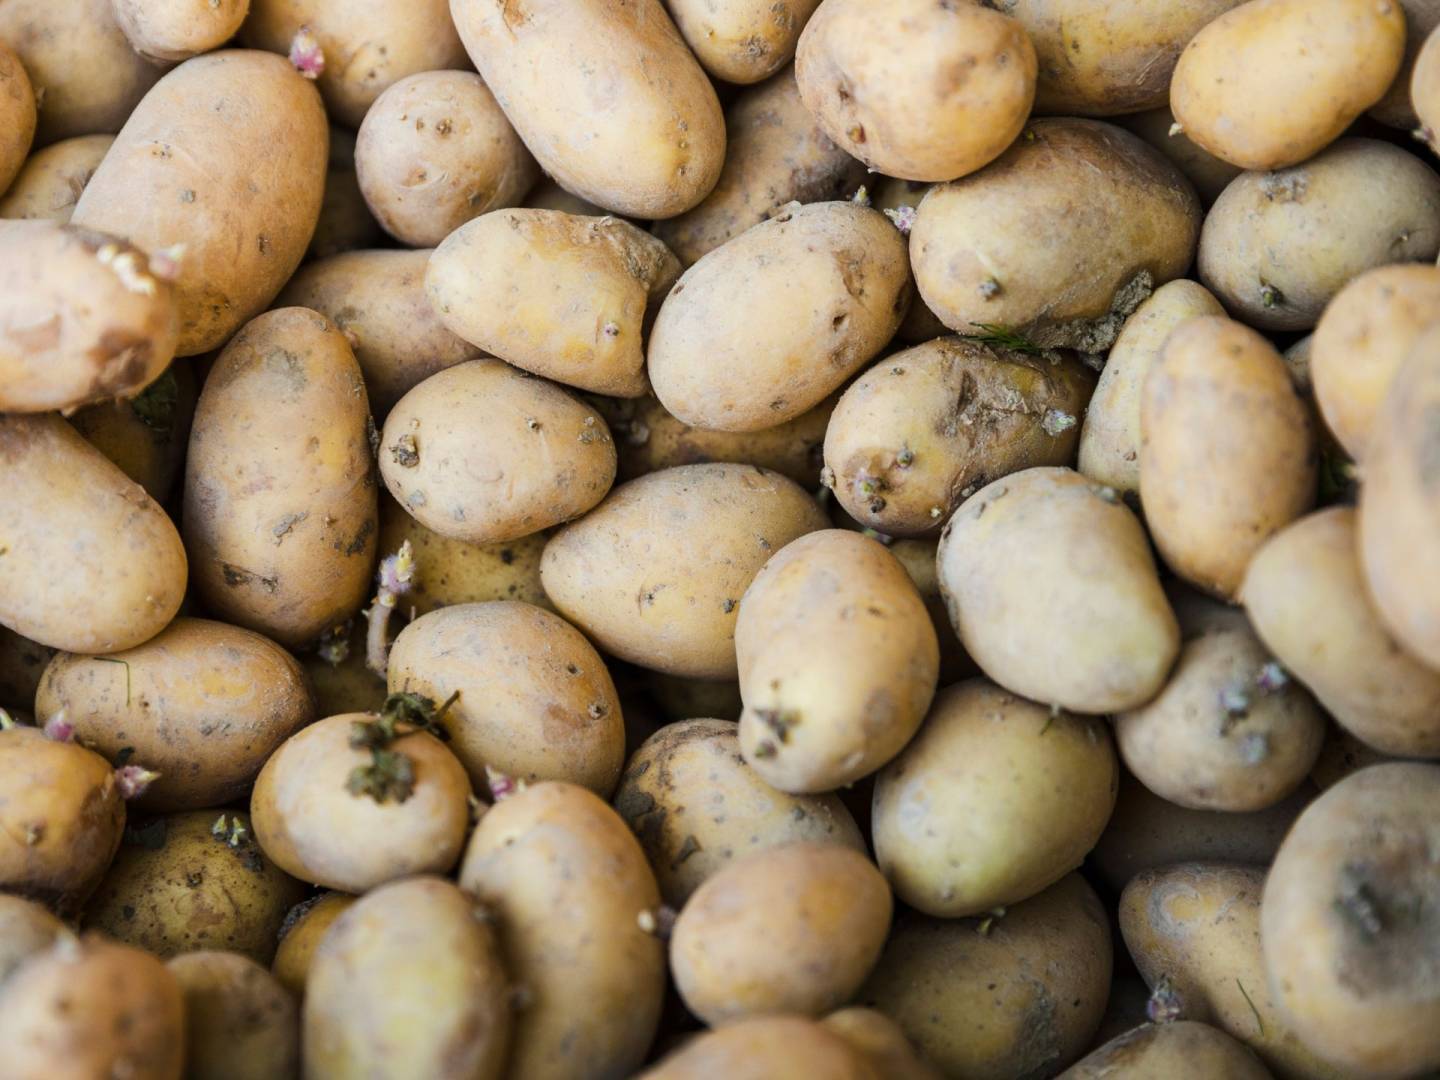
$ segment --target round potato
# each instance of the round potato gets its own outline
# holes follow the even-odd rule
[[[871,1062],[883,1077],[893,1080],[941,1080],[939,1072],[927,1061],[923,1059],[895,1022],[876,1010],[862,1007],[849,1007],[830,1014],[821,1021],[822,1025],[842,1038]]]
[[[173,958],[166,965],[179,984],[184,997],[186,1074],[191,1080],[285,1080],[299,1074],[299,1016],[295,1000],[269,972],[249,958],[232,952],[196,951]]]
[[[1184,1076],[1200,1080],[1271,1080],[1271,1074],[1246,1046],[1217,1029],[1201,1023],[1182,1020],[1165,1023],[1146,1023],[1112,1039],[1060,1074],[1057,1080],[1101,1080],[1123,1076],[1131,1080],[1166,1080],[1171,1077]]]
[[[0,195],[5,192],[22,168],[29,152],[36,128],[36,95],[30,80],[20,59],[10,47],[0,40]]]
[[[115,21],[137,53],[158,64],[183,60],[221,47],[239,30],[249,10],[251,0],[111,0]]]
[[[821,0],[741,0],[717,6],[702,0],[669,0],[667,7],[681,34],[705,70],[715,78],[733,84],[748,84],[762,81],[790,62],[802,31]]]
[[[0,218],[50,220],[62,224],[68,223],[80,195],[114,140],[114,135],[101,134],[74,137],[34,151],[25,161],[18,174],[0,199]]]
[[[710,1080],[716,1076],[734,1080],[785,1080],[824,1076],[828,1080],[878,1080],[885,1075],[874,1070],[869,1059],[838,1034],[813,1021],[793,1016],[763,1016],[739,1021],[697,1036],[644,1072],[636,1080]]]
[[[0,894],[0,987],[15,972],[26,958],[47,949],[71,932],[62,921],[42,906],[17,896]]]
[[[383,231],[371,214],[359,189],[355,163],[356,135],[348,130],[331,126],[324,194],[315,230],[307,253],[310,257],[323,259],[349,251],[373,247],[381,240]]]
[[[1412,75],[1420,52],[1427,39],[1440,23],[1440,3],[1435,0],[1400,0],[1406,23],[1405,52],[1399,71],[1386,94],[1367,112],[1370,117],[1388,126],[1412,131],[1419,122],[1411,94]]]
[[[1216,157],[1195,144],[1177,126],[1173,114],[1167,106],[1120,118],[1115,121],[1133,132],[1172,162],[1195,188],[1205,206],[1211,205],[1230,182],[1243,171],[1240,167]]]
[[[331,891],[322,893],[298,904],[287,914],[278,934],[278,944],[271,967],[272,974],[296,1000],[303,999],[308,975],[316,950],[330,927],[358,898],[350,895]]]
[[[198,397],[194,365],[184,361],[173,364],[134,398],[99,403],[76,411],[69,419],[78,432],[159,503],[167,503],[181,474]]]

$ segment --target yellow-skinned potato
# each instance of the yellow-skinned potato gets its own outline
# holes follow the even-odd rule
[[[355,162],[356,135],[347,129],[331,126],[330,141],[324,192],[317,223],[307,253],[310,258],[323,259],[349,251],[374,247],[381,239],[383,231],[370,213],[359,188]]]
[[[1435,0],[1400,0],[1406,23],[1405,52],[1399,71],[1386,94],[1367,112],[1370,117],[1388,126],[1412,131],[1417,125],[1418,119],[1411,94],[1412,75],[1419,55],[1427,39],[1440,24],[1440,3]]]
[[[621,485],[591,514],[557,532],[548,543],[541,564],[542,584],[558,611],[609,654],[654,670],[697,678],[736,678],[735,625],[740,598],[766,560],[796,537],[826,527],[825,515],[809,494],[779,474],[740,464],[709,464],[669,468]]]
[[[470,785],[462,764],[439,740],[423,731],[401,736],[386,749],[407,759],[409,776],[381,773],[370,753],[350,744],[355,724],[375,721],[374,713],[331,716],[300,731],[271,756],[257,779],[250,803],[255,836],[266,855],[292,876],[329,888],[359,894],[377,885],[412,874],[449,872],[459,858],[468,826]],[[364,768],[373,770],[366,789],[355,783]]]
[[[181,474],[198,395],[193,365],[184,360],[174,364],[132,399],[101,402],[78,410],[69,418],[72,425],[94,446],[159,503],[166,504]]]
[[[304,1075],[344,1080],[381,1076],[414,1076],[498,1080],[504,1075],[513,1026],[509,979],[502,963],[499,934],[482,906],[446,879],[425,876],[384,884],[345,909],[317,948],[307,980],[303,1017]]]
[[[1419,121],[1421,136],[1434,152],[1440,145],[1440,93],[1440,32],[1432,32],[1426,40],[1416,60],[1410,86],[1412,102]]]
[[[1197,1080],[1271,1080],[1271,1073],[1247,1047],[1218,1029],[1198,1022],[1182,1020],[1172,1022],[1143,1024],[1109,1041],[1060,1074],[1057,1080],[1117,1080],[1163,1080],[1183,1076]]]
[[[936,918],[978,915],[1034,896],[1077,868],[1103,832],[1115,802],[1119,766],[1108,730],[1097,720],[1060,713],[1009,694],[985,680],[977,678],[940,691],[920,732],[876,779],[871,830],[877,861],[902,901]]]
[[[179,609],[186,586],[187,563],[179,535],[167,515],[148,495],[58,416],[0,416],[0,470],[6,477],[6,497],[0,501],[0,541],[7,553],[0,561],[0,623],[42,645],[74,652],[111,652],[137,646],[163,629]],[[66,551],[64,574],[54,572],[55,552]]]
[[[963,334],[976,333],[979,326],[999,326],[1018,332],[1036,344],[1102,352],[1110,346],[1123,321],[1155,287],[1181,275],[1191,263],[1200,229],[1200,205],[1191,186],[1170,162],[1137,137],[1112,125],[1090,120],[1052,119],[1035,121],[993,165],[979,173],[932,188],[921,202],[910,235],[910,254],[920,295],[945,325]]]
[[[329,891],[297,904],[287,915],[278,935],[278,944],[271,967],[272,973],[297,1000],[304,997],[307,977],[318,947],[330,927],[358,899],[352,895]]]
[[[383,228],[404,245],[432,248],[465,222],[495,209],[518,204],[540,172],[481,78],[472,71],[428,71],[399,80],[378,96],[360,125],[356,147],[357,179],[367,204]]]
[[[291,1080],[299,1074],[299,1017],[296,1001],[266,969],[245,956],[223,951],[196,951],[173,958],[166,964],[184,994],[186,1075],[191,1080]]]
[[[360,370],[342,333],[319,313],[299,307],[274,310],[251,321],[227,346],[210,371],[197,406],[186,465],[183,530],[194,568],[193,583],[209,609],[227,621],[261,632],[288,647],[303,647],[356,612],[368,595],[376,548],[377,500],[367,428],[369,411]]]
[[[909,300],[909,269],[902,235],[881,213],[845,201],[789,207],[704,256],[682,276],[662,305],[651,332],[648,351],[649,374],[657,397],[674,416],[691,425],[727,431],[758,431],[786,422],[815,406],[881,350],[895,332]]]
[[[1315,499],[1317,457],[1312,417],[1298,393],[1283,360],[1268,341],[1252,329],[1223,317],[1199,317],[1185,322],[1170,335],[1145,378],[1141,394],[1140,493],[1151,535],[1165,562],[1184,580],[1227,601],[1237,595],[1250,559],[1267,538],[1307,511]]]
[[[835,408],[825,436],[826,482],[846,511],[858,522],[889,536],[934,536],[968,496],[989,482],[1028,467],[1072,464],[1088,399],[1095,386],[1095,376],[1076,359],[1064,355],[1053,360],[947,336],[894,354],[869,369],[846,389]]]
[[[111,0],[116,21],[136,52],[157,64],[183,60],[221,47],[239,30],[249,10],[251,0]]]
[[[643,1059],[655,1034],[665,987],[664,945],[641,926],[660,904],[658,888],[639,845],[618,815],[591,792],[570,784],[551,782],[534,785],[498,801],[481,819],[470,839],[460,874],[460,885],[495,911],[509,976],[530,991],[529,1005],[515,1017],[509,1076],[614,1080],[631,1075]]]
[[[324,110],[314,89],[284,58],[248,50],[228,50],[196,57],[173,69],[137,106],[78,200],[71,223],[121,236],[154,256],[165,251],[178,267],[174,285],[180,316],[178,355],[189,356],[216,348],[271,302],[298,265],[314,232],[324,191],[328,139]]]
[[[1395,146],[1374,140],[1347,137],[1302,164],[1275,172],[1245,172],[1227,187],[1208,214],[1201,234],[1197,265],[1199,277],[1236,317],[1260,329],[1307,330],[1314,327],[1329,301],[1351,280],[1374,267],[1397,262],[1433,261],[1440,248],[1440,176],[1417,156]]]
[[[1127,116],[1116,121],[1159,151],[1174,164],[1196,189],[1204,205],[1211,205],[1230,182],[1243,171],[1240,167],[1216,157],[1195,144],[1181,131],[1176,131],[1174,115],[1167,106]]]
[[[254,632],[208,620],[180,617],[144,645],[106,657],[60,654],[47,667],[34,704],[39,724],[63,716],[83,744],[113,761],[128,747],[136,764],[161,774],[136,801],[137,807],[154,812],[221,806],[243,798],[267,757],[289,736],[315,718],[314,706],[299,663],[281,648]]]
[[[1369,1077],[1415,1077],[1440,1067],[1440,1005],[1436,985],[1440,959],[1440,912],[1433,901],[1440,890],[1440,866],[1433,855],[1440,844],[1440,766],[1397,762],[1363,769],[1326,791],[1303,813],[1279,850],[1265,884],[1259,917],[1265,966],[1278,1005],[1307,1047],[1342,1069]]]
[[[20,59],[10,47],[0,40],[0,195],[6,191],[25,163],[36,130],[36,95],[30,80]]]
[[[174,356],[178,338],[177,300],[169,283],[154,274],[146,254],[115,236],[48,221],[4,221],[0,221],[0,410],[7,412],[71,411],[80,406],[116,397],[133,397],[162,373]]]
[[[449,234],[432,255],[425,277],[427,296],[449,331],[491,354],[525,370],[585,391],[632,398],[646,393],[644,334],[660,303],[680,274],[680,263],[660,241],[627,222],[610,217],[584,217],[551,210],[504,209],[480,217]]]
[[[1193,317],[1225,315],[1224,309],[1209,291],[1191,280],[1179,279],[1161,286],[1127,319],[1108,356],[1085,415],[1079,439],[1078,472],[1125,495],[1139,495],[1139,469],[1141,390],[1146,376],[1155,363],[1168,336],[1179,324]]]
[[[870,1059],[837,1033],[811,1020],[796,1016],[762,1016],[740,1021],[696,1036],[643,1073],[637,1080],[709,1080],[718,1076],[733,1080],[802,1080],[822,1076],[829,1080],[893,1080],[893,1076],[876,1071]]]
[[[27,957],[46,949],[71,933],[62,921],[41,905],[12,895],[0,894],[0,987]]]
[[[695,206],[714,186],[725,157],[725,125],[716,93],[658,0],[537,0],[520,8],[499,0],[453,0],[450,12],[471,59],[540,166],[569,191],[610,211],[641,219],[670,218]],[[593,82],[604,71],[603,89]]]
[[[834,145],[802,103],[793,68],[785,68],[763,84],[742,92],[726,112],[727,146],[725,164],[713,189],[696,207],[680,215],[656,223],[653,230],[686,267],[745,230],[764,221],[792,201],[807,203],[845,198],[866,178],[865,166]]]
[[[1176,65],[1170,87],[1170,106],[1187,136],[1210,153],[1249,170],[1281,169],[1310,158],[1341,134],[1354,119],[1384,96],[1401,66],[1406,31],[1404,14],[1399,2],[1366,0],[1251,0],[1213,19],[1189,42]]]
[[[1179,648],[1179,630],[1159,583],[1143,527],[1114,493],[1065,468],[1035,468],[993,482],[968,500],[946,526],[937,555],[941,590],[963,646],[988,677],[1006,689],[1036,701],[1083,713],[1107,713],[1144,704],[1160,690]]]
[[[821,1021],[823,1026],[839,1036],[871,1062],[881,1075],[889,1080],[940,1080],[940,1073],[916,1051],[914,1046],[895,1022],[875,1009],[853,1006],[831,1013]]]
[[[796,75],[806,106],[836,144],[877,172],[908,180],[945,181],[972,173],[999,156],[1021,131],[1035,97],[1037,54],[1022,24],[999,11],[972,4],[940,4],[927,0],[897,0],[879,7],[862,0],[826,0],[806,26],[796,53]]]
[[[51,220],[63,224],[68,222],[80,195],[114,140],[114,135],[100,134],[70,138],[34,151],[25,161],[18,174],[0,199],[0,218]]]
[[[699,62],[713,78],[734,84],[756,83],[772,75],[792,59],[801,33],[821,0],[735,0],[719,5],[700,0],[668,0],[667,8],[681,34]]]

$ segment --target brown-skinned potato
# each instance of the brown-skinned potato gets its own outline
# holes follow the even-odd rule
[[[114,140],[114,135],[100,134],[73,137],[36,150],[28,156],[16,177],[0,198],[0,218],[42,219],[68,223],[78,198]]]
[[[267,970],[253,960],[233,952],[199,951],[176,956],[166,964],[184,994],[186,1074],[192,1080],[291,1080],[299,1075],[299,1017],[296,1001]]]
[[[830,1080],[879,1080],[881,1074],[874,1069],[869,1059],[838,1034],[813,1021],[799,1016],[763,1016],[744,1020],[697,1035],[640,1075],[639,1080],[705,1080],[722,1075],[730,1080],[800,1080],[808,1076],[823,1076]]]
[[[719,6],[700,0],[668,0],[667,7],[678,29],[702,66],[715,78],[733,84],[754,84],[773,74],[793,58],[797,42],[808,20],[819,5],[819,0],[743,0]]]
[[[199,391],[193,365],[184,361],[172,365],[133,399],[98,403],[78,410],[69,418],[72,426],[160,504],[167,503],[181,475]]]
[[[35,91],[20,59],[10,47],[0,40],[0,194],[4,193],[21,169],[30,150],[36,127],[36,100]]]
[[[918,1051],[895,1022],[876,1010],[858,1006],[851,1006],[830,1014],[821,1021],[822,1025],[841,1037],[871,1062],[881,1075],[892,1080],[940,1080],[940,1074]]]
[[[1212,1026],[1187,1020],[1164,1023],[1145,1023],[1108,1041],[1059,1075],[1058,1080],[1094,1080],[1122,1076],[1136,1080],[1155,1079],[1182,1075],[1204,1080],[1271,1080],[1271,1074],[1254,1054],[1241,1043]]]
[[[334,921],[358,899],[348,894],[327,891],[298,904],[287,914],[278,934],[278,944],[271,967],[272,973],[297,1000],[304,997],[307,976],[317,948]]]

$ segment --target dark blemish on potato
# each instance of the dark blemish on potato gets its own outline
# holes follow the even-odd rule
[[[286,514],[272,530],[272,535],[275,539],[275,543],[278,547],[287,535],[292,531],[294,527],[308,518],[308,512],[301,512],[297,514]]]
[[[194,203],[197,194],[191,189],[185,189],[180,192],[179,198],[182,203]]]
[[[788,744],[790,731],[800,725],[800,714],[794,710],[786,710],[775,708],[758,708],[754,710],[756,718],[772,731],[780,744]]]
[[[693,835],[687,835],[671,863],[671,869],[675,870],[694,854],[702,850],[701,846]]]
[[[269,244],[267,237],[263,234],[257,234],[257,247],[260,254],[264,255],[268,254]]]
[[[587,714],[593,719],[601,719],[607,715],[609,711],[608,706],[600,702],[594,702],[589,705],[587,709]]]
[[[135,386],[144,377],[153,354],[153,345],[150,338],[110,328],[104,332],[96,345],[88,351],[87,357],[97,369],[89,391],[97,399],[115,396]]]
[[[1280,289],[1261,278],[1259,292],[1261,303],[1264,308],[1269,309],[1281,306],[1285,303],[1284,295]]]
[[[414,468],[418,466],[420,460],[416,438],[410,434],[402,435],[390,449],[393,460],[403,468]]]
[[[132,906],[127,904],[122,906],[121,913],[123,918],[128,921],[133,920],[137,914],[136,909]]]
[[[722,604],[722,609],[724,613],[728,614],[734,611],[736,606],[736,600],[727,597]]]
[[[221,562],[222,577],[226,585],[232,587],[247,587],[257,583],[262,587],[267,594],[274,595],[278,588],[278,579],[264,577],[232,564]]]
[[[368,540],[375,531],[376,527],[374,519],[367,519],[362,524],[349,544],[345,548],[343,553],[347,556],[353,556],[366,552]]]
[[[757,759],[764,760],[775,757],[777,753],[777,748],[772,742],[765,740],[757,744],[754,751],[754,755]]]

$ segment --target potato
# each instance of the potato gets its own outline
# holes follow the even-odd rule
[[[0,416],[0,469],[5,475],[5,498],[0,500],[0,544],[7,553],[0,561],[0,623],[29,639],[53,648],[76,652],[112,652],[139,645],[163,629],[179,609],[186,585],[187,564],[184,549],[174,525],[156,503],[58,416]],[[55,554],[64,549],[64,569],[56,570]]]
[[[1039,702],[1082,713],[1108,713],[1139,706],[1159,693],[1179,648],[1179,630],[1160,586],[1143,527],[1114,494],[1066,468],[1035,468],[993,482],[971,497],[947,524],[937,554],[941,590],[962,644],[988,677],[1006,689]]]
[[[1120,118],[1116,122],[1134,133],[1170,160],[1196,189],[1204,206],[1211,205],[1230,182],[1243,171],[1240,167],[1214,156],[1195,144],[1181,130],[1177,130],[1174,115],[1167,106]]]
[[[583,217],[552,210],[511,209],[485,214],[449,235],[431,257],[425,278],[427,296],[444,325],[457,336],[522,369],[580,389],[623,397],[637,397],[647,391],[643,336],[660,303],[680,274],[680,264],[661,242],[627,222],[608,217]]]
[[[0,394],[0,410],[8,412],[72,411],[82,405],[115,397],[133,397],[159,376],[174,356],[178,337],[177,305],[170,284],[155,275],[145,254],[114,236],[48,221],[6,221],[0,221]]]
[[[1303,813],[1281,847],[1265,883],[1259,916],[1265,966],[1276,1002],[1307,1047],[1340,1068],[1368,1076],[1414,1076],[1440,1067],[1440,998],[1436,995],[1440,956],[1440,916],[1433,901],[1440,887],[1440,868],[1434,856],[1440,834],[1440,766],[1398,762],[1363,769],[1328,790]]]
[[[315,651],[298,655],[314,693],[317,716],[327,716],[356,712],[379,712],[387,696],[385,680],[367,665],[367,623],[355,618],[323,634]]]
[[[1270,1080],[1271,1074],[1247,1047],[1214,1027],[1197,1022],[1181,1020],[1163,1023],[1146,1023],[1110,1040],[1059,1075],[1058,1080],[1100,1080],[1107,1077],[1124,1077],[1128,1080],[1168,1080],[1172,1077],[1185,1076],[1200,1080]]]
[[[1370,765],[1393,762],[1396,758],[1374,749],[1351,734],[1337,723],[1333,722],[1329,726],[1326,740],[1311,774],[1311,780],[1320,791],[1327,790],[1351,774]]]
[[[270,311],[250,322],[225,348],[208,376],[196,410],[186,465],[183,531],[194,566],[193,584],[209,609],[230,622],[261,632],[288,647],[302,647],[356,612],[368,595],[376,548],[377,504],[370,444],[367,437],[368,405],[360,371],[340,330],[317,312],[297,307]]]
[[[760,468],[733,464],[678,466],[620,485],[595,512],[556,533],[547,545],[541,564],[542,585],[558,610],[607,653],[651,669],[696,678],[724,679],[737,677],[734,637],[739,600],[766,559],[795,538],[825,527],[825,515],[809,495],[786,478]]]
[[[221,47],[239,30],[249,10],[250,0],[111,0],[115,20],[136,52],[154,63],[180,61]]]
[[[315,229],[324,190],[327,150],[325,112],[313,88],[283,58],[245,50],[229,50],[193,58],[171,71],[137,106],[82,194],[71,219],[74,225],[120,235],[152,255],[167,250],[178,268],[174,288],[181,318],[177,355],[190,356],[216,348],[270,303],[300,262]]]
[[[1306,512],[1315,500],[1317,455],[1313,422],[1280,357],[1266,339],[1248,327],[1220,316],[1191,318],[1171,333],[1141,388],[1140,493],[1151,535],[1164,561],[1184,580],[1227,601],[1236,597],[1251,557],[1269,537]]]
[[[1139,496],[1139,469],[1141,393],[1145,377],[1158,360],[1166,339],[1177,326],[1189,319],[1202,316],[1224,316],[1224,309],[1209,291],[1193,281],[1179,279],[1161,286],[1126,320],[1111,350],[1085,413],[1079,439],[1078,471],[1095,481],[1113,488],[1125,496]]]
[[[33,707],[36,692],[45,667],[56,654],[56,650],[32,641],[0,625],[0,708],[30,712]]]
[[[879,177],[874,177],[878,182],[873,191],[865,190],[871,206],[882,211],[899,227],[913,227],[914,216],[919,204],[933,185],[921,182]],[[896,335],[896,341],[911,345],[923,344],[937,337],[946,336],[950,331],[929,308],[916,291]],[[858,190],[854,196],[858,201],[862,201]]]
[[[25,163],[35,133],[37,104],[35,91],[20,59],[10,47],[0,40],[0,194],[5,193]]]
[[[331,126],[330,141],[324,192],[317,223],[307,253],[311,258],[327,258],[349,251],[373,247],[382,238],[382,230],[371,214],[359,189],[355,163],[356,136],[348,130]]]
[[[851,203],[831,202],[790,207],[706,255],[683,275],[661,307],[652,330],[648,353],[649,373],[657,397],[670,413],[692,426],[729,431],[757,431],[789,421],[816,405],[873,357],[893,335],[908,303],[908,272],[903,237],[880,213]]]
[[[70,933],[63,922],[42,906],[16,896],[0,894],[0,987],[18,969],[26,958],[49,948]]]
[[[743,706],[737,680],[718,681],[694,679],[650,671],[647,678],[647,687],[655,702],[668,720],[677,721],[713,717],[729,723],[737,722]]]
[[[849,1007],[830,1014],[821,1021],[822,1025],[842,1038],[871,1062],[881,1076],[894,1080],[940,1080],[940,1074],[930,1063],[922,1058],[895,1022],[876,1010],[862,1007]]]
[[[981,173],[932,188],[920,204],[910,235],[910,254],[920,295],[945,325],[961,333],[1018,334],[1037,345],[1103,353],[1113,341],[1124,319],[1158,286],[1183,274],[1191,262],[1200,228],[1200,205],[1191,186],[1171,163],[1138,138],[1114,126],[1090,120],[1051,119],[1032,122],[1007,152]]]
[[[133,399],[102,402],[80,409],[70,417],[71,426],[159,503],[167,503],[181,474],[198,397],[196,378],[191,364],[183,361],[173,364]]]
[[[763,1016],[747,1019],[698,1035],[639,1076],[636,1080],[709,1080],[719,1076],[731,1080],[805,1080],[816,1076],[830,1080],[879,1080],[892,1075],[875,1071],[870,1060],[840,1035],[815,1022],[797,1016]]]
[[[250,959],[232,952],[196,951],[170,959],[167,966],[180,985],[184,997],[186,1074],[192,1080],[283,1080],[299,1075],[299,1018],[296,1002],[270,973]]]
[[[1433,0],[1400,0],[1406,24],[1404,56],[1398,73],[1384,96],[1368,110],[1369,117],[1385,125],[1410,131],[1417,126],[1418,120],[1411,94],[1411,82],[1414,68],[1420,51],[1429,35],[1440,25],[1440,4]]]
[[[895,1020],[907,1036],[944,1075],[989,1080],[1048,1075],[1076,1059],[1084,1051],[1104,1012],[1112,965],[1109,926],[1098,898],[1078,874],[1070,874],[1045,892],[980,925],[974,920],[934,919],[912,913],[901,917],[876,970],[858,999]]]
[[[114,140],[111,134],[73,137],[34,151],[25,161],[18,174],[0,198],[0,218],[50,220],[62,224],[68,223],[78,198]]]
[[[304,1067],[307,1076],[336,1078],[387,1076],[463,1077],[475,1080],[497,1080],[504,1075],[512,1028],[508,978],[501,961],[501,948],[486,911],[453,884],[438,877],[426,876],[384,884],[345,910],[317,948],[307,982],[303,1020]]]
[[[980,914],[1033,897],[1077,868],[1101,835],[1115,803],[1118,769],[1114,747],[1103,722],[1062,713],[1054,717],[1047,708],[1012,696],[982,678],[941,690],[919,734],[876,778],[871,830],[877,861],[901,900],[923,913],[946,918]]]
[[[762,84],[739,94],[725,115],[728,142],[724,166],[713,189],[694,209],[655,224],[653,232],[688,267],[711,251],[782,210],[790,202],[810,203],[845,198],[866,178],[865,166],[834,145],[804,106],[792,67],[785,69]]]
[[[80,742],[112,761],[129,752],[135,763],[161,774],[135,802],[147,811],[193,810],[224,805],[243,798],[267,757],[287,738],[315,718],[315,707],[299,663],[281,648],[254,632],[203,619],[180,617],[142,646],[104,657],[60,653],[47,667],[34,704],[41,725],[56,717],[67,719]]]
[[[940,586],[937,565],[938,540],[933,539],[899,539],[888,542],[887,548],[903,565],[924,602],[937,636],[940,652],[939,686],[944,686],[978,674],[978,668],[965,651],[950,620]]]
[[[65,940],[25,964],[0,992],[0,1045],[6,1046],[6,1080],[52,1080],[56,1078],[123,1077],[127,1080],[180,1080],[184,1062],[184,1022],[182,993],[176,979],[157,958],[91,934],[82,941]]]
[[[1094,375],[1074,358],[1032,356],[957,337],[945,337],[890,355],[861,375],[841,396],[825,435],[826,479],[837,500],[857,522],[891,536],[935,535],[965,498],[995,479],[1036,465],[1067,465],[1074,461],[1081,419],[1096,381]]]
[[[464,67],[465,55],[444,0],[413,0],[402,7],[357,0],[250,0],[251,12],[240,31],[240,39],[246,46],[284,54],[293,52],[297,36],[307,32],[300,51],[317,54],[308,64],[330,115],[340,124],[357,129],[370,106],[387,87],[407,76],[421,72]]]
[[[435,372],[481,355],[480,351],[448,330],[432,308],[423,288],[429,251],[361,250],[340,253],[302,266],[277,299],[277,306],[300,306],[320,312],[343,332],[361,369],[372,409],[380,421],[406,392]]]
[[[610,1080],[632,1075],[644,1057],[655,1034],[665,985],[664,945],[641,927],[660,904],[657,886],[639,845],[618,815],[591,792],[571,784],[547,781],[500,800],[482,817],[470,839],[460,873],[460,886],[496,910],[507,972],[529,991],[529,1005],[516,1015],[509,1076]]]
[[[764,80],[790,62],[804,26],[821,0],[736,0],[719,6],[702,0],[669,0],[667,7],[680,33],[702,66],[715,78],[733,84],[749,84]]]
[[[1315,155],[1340,135],[1355,118],[1382,98],[1398,72],[1404,51],[1405,17],[1399,3],[1364,0],[1250,0],[1210,21],[1186,46],[1175,68],[1170,87],[1170,105],[1185,134],[1208,152],[1249,170],[1273,170],[1295,165]]]
[[[1419,135],[1434,152],[1440,145],[1440,137],[1436,137],[1440,129],[1440,37],[1433,31],[1425,41],[1416,59],[1410,85],[1411,98],[1419,123]]]
[[[277,948],[271,967],[272,975],[297,999],[304,998],[306,982],[316,950],[330,927],[358,899],[350,895],[331,891],[320,894],[296,905],[287,915],[279,931]]]

